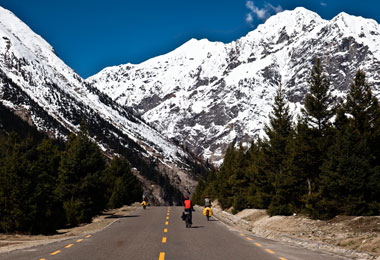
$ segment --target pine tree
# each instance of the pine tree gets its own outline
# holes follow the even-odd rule
[[[31,165],[30,161],[35,154],[35,147],[31,138],[29,137],[21,141],[16,133],[11,133],[8,137],[5,145],[0,163],[0,230],[7,232],[13,232],[18,231],[30,233],[31,232],[30,228],[33,221],[33,216],[35,211],[33,207],[33,199],[31,195],[33,194],[33,184],[31,172]]]
[[[57,192],[63,202],[68,223],[75,225],[85,222],[89,222],[91,218],[105,208],[104,185],[101,181],[101,175],[105,167],[105,160],[98,146],[89,139],[82,130],[78,135],[71,134],[67,143],[65,151],[63,153],[59,168],[59,183],[57,188]]]
[[[233,213],[237,213],[247,207],[247,198],[248,180],[248,176],[246,175],[246,171],[248,164],[247,155],[245,149],[241,143],[240,143],[235,155],[233,163],[232,173],[229,178],[228,181],[232,191],[233,197]]]
[[[135,202],[140,200],[142,193],[142,189],[140,183],[131,171],[131,167],[125,159],[120,157],[117,157],[112,160],[110,165],[105,169],[104,175],[106,179],[105,182],[107,189],[106,196],[108,200],[107,204],[109,208],[115,208]]]
[[[292,140],[294,135],[292,125],[292,116],[289,111],[289,107],[286,102],[284,89],[280,85],[277,91],[274,99],[274,103],[272,107],[273,111],[269,116],[269,125],[266,125],[264,129],[268,137],[268,149],[266,152],[266,158],[268,163],[268,167],[265,170],[273,187],[271,193],[272,197],[268,209],[269,214],[273,215],[280,214],[290,215],[294,209],[291,199],[288,195],[289,191],[287,188],[294,185],[294,179],[289,162],[291,156],[289,148],[289,145]]]
[[[273,194],[273,186],[271,180],[271,178],[268,173],[269,165],[266,154],[268,154],[269,146],[267,141],[263,141],[259,138],[255,144],[254,142],[248,152],[249,163],[247,169],[247,176],[249,184],[247,191],[247,205],[253,208],[259,208],[261,209],[268,208]]]
[[[203,195],[204,191],[206,188],[206,183],[202,176],[201,176],[198,181],[198,183],[192,196],[192,200],[194,204],[201,205],[203,204]]]
[[[373,213],[373,205],[377,205],[379,199],[374,199],[375,190],[371,183],[374,179],[379,181],[376,167],[373,163],[373,153],[370,143],[379,114],[378,101],[373,97],[369,86],[365,80],[365,74],[360,71],[358,71],[347,95],[347,100],[338,111],[337,121],[336,125],[339,126],[335,145],[331,147],[329,154],[329,158],[323,166],[321,177],[321,184],[320,191],[321,199],[317,208],[320,210],[319,217],[331,217],[337,214],[358,215],[369,214]],[[349,114],[348,118],[345,114]]]
[[[233,197],[232,188],[227,180],[229,179],[232,174],[233,170],[233,165],[235,157],[236,150],[233,142],[228,148],[225,155],[223,163],[217,175],[216,184],[218,195],[217,197],[223,209],[224,208],[228,208],[232,206],[233,201]]]
[[[62,203],[55,192],[58,184],[57,180],[58,178],[58,169],[60,161],[60,151],[58,150],[58,146],[48,139],[43,139],[41,143],[39,143],[36,149],[36,159],[33,163],[31,171],[33,176],[34,193],[30,195],[33,199],[34,217],[31,227],[32,233],[50,233],[55,232],[55,230],[63,225],[65,220],[62,216],[64,215]]]
[[[335,99],[332,97],[329,82],[323,71],[320,59],[317,59],[311,71],[309,81],[309,91],[305,99],[305,104],[302,113],[303,117],[298,120],[295,144],[295,153],[294,168],[298,177],[306,188],[303,193],[303,199],[306,204],[306,209],[309,214],[312,214],[313,206],[315,203],[315,194],[318,190],[318,182],[321,169],[323,162],[326,158],[326,152],[333,141],[333,133],[331,125],[331,120],[335,113]]]
[[[351,85],[347,98],[345,107],[347,113],[353,117],[353,121],[354,127],[358,129],[361,134],[371,133],[376,122],[379,116],[379,104],[377,98],[373,96],[372,92],[369,85],[366,81],[364,72],[358,70],[355,76],[354,81]]]
[[[320,59],[317,59],[311,71],[310,79],[308,80],[309,86],[309,93],[306,95],[304,108],[302,111],[305,121],[310,128],[316,128],[321,134],[322,137],[327,128],[328,129],[331,124],[331,119],[335,114],[335,110],[334,106],[335,100],[331,94],[330,84],[326,76],[323,72],[323,70]]]
[[[270,147],[271,147],[272,158],[280,163],[286,159],[286,154],[284,154],[288,139],[292,132],[292,116],[289,111],[289,107],[286,102],[285,95],[284,91],[280,85],[276,92],[276,96],[274,98],[274,103],[272,107],[272,111],[269,115],[269,124],[265,125],[264,131],[268,137]]]

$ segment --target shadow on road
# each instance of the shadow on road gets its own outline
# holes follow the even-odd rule
[[[219,221],[216,219],[210,219],[209,222],[214,221]]]
[[[204,228],[204,226],[193,226],[190,228]]]
[[[120,218],[127,218],[140,217],[140,215],[112,215],[104,218],[107,218],[105,219]]]

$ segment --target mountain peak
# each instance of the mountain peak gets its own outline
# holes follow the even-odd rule
[[[281,23],[285,25],[289,23],[289,22],[293,23],[295,21],[303,23],[308,23],[313,20],[317,22],[323,20],[318,14],[314,12],[303,7],[298,7],[293,10],[286,10],[278,13],[269,18],[266,23],[271,22],[269,23],[281,21]]]
[[[348,14],[344,12],[341,12],[330,21],[334,23],[339,23],[345,27],[352,29],[356,29],[356,28],[369,26],[377,29],[378,31],[379,26],[377,22],[375,20],[361,17],[362,16],[356,16]]]
[[[265,23],[258,26],[254,31],[250,32],[247,36],[251,38],[263,37],[271,41],[276,38],[278,38],[278,35],[286,33],[289,36],[294,36],[306,31],[309,32],[314,29],[318,25],[324,25],[327,21],[323,19],[316,13],[302,7],[298,7],[293,10],[286,10],[276,14],[267,19]]]
[[[340,35],[346,37],[351,37],[355,38],[357,42],[369,47],[376,56],[380,59],[380,50],[377,46],[380,40],[380,26],[375,20],[371,19],[364,18],[360,16],[355,16],[347,14],[348,13],[341,12],[330,21],[331,27]]]
[[[38,56],[49,56],[47,57],[55,56],[54,48],[39,35],[34,32],[33,30],[10,11],[0,6],[0,39],[4,40],[3,42],[0,41],[0,49],[5,47],[1,45],[5,41],[6,49],[10,48],[14,53],[18,57],[28,57],[30,60],[35,59],[39,60]]]

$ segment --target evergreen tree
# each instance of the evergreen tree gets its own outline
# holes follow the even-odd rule
[[[373,186],[370,182],[377,180],[379,181],[376,167],[373,163],[373,153],[370,143],[379,114],[378,101],[373,97],[370,89],[365,80],[365,74],[360,71],[358,71],[347,95],[347,100],[343,107],[338,110],[337,123],[338,128],[337,140],[329,152],[329,158],[324,165],[322,170],[320,193],[321,199],[318,206],[319,212],[318,217],[331,217],[337,214],[358,215],[372,214],[374,210],[373,206],[378,205],[379,199],[374,197],[377,191],[373,190]],[[346,118],[345,113],[351,116]]]
[[[35,145],[31,137],[28,137],[21,141],[16,133],[11,133],[8,137],[5,145],[0,163],[0,229],[6,232],[13,232],[18,231],[30,233],[32,232],[31,227],[36,212],[33,200],[34,187],[33,182],[33,176],[31,170],[32,162],[36,153],[35,150]]]
[[[217,197],[223,209],[224,208],[228,208],[232,206],[233,200],[233,196],[232,189],[229,182],[227,180],[229,179],[233,172],[233,165],[235,157],[236,150],[233,142],[228,148],[226,152],[222,166],[220,168],[216,181],[216,185],[218,193]]]
[[[294,145],[294,158],[292,168],[299,184],[298,195],[300,202],[297,207],[300,210],[306,210],[306,213],[311,214],[313,209],[316,198],[314,197],[318,190],[318,184],[320,172],[320,169],[323,163],[322,145],[320,144],[321,138],[320,133],[317,129],[309,128],[305,121],[299,120],[297,124]]]
[[[318,190],[318,182],[320,173],[323,162],[326,158],[326,152],[333,141],[333,133],[331,125],[331,120],[335,113],[335,100],[331,94],[330,85],[321,65],[320,59],[317,59],[311,71],[309,81],[309,93],[306,95],[304,109],[302,110],[303,118],[298,120],[295,144],[295,153],[294,168],[303,185],[308,188],[303,193],[304,200],[306,204],[306,210],[310,215],[313,210],[313,206],[315,202],[315,195]]]
[[[271,177],[268,173],[268,170],[270,167],[267,155],[269,150],[269,145],[267,141],[262,141],[260,138],[255,144],[254,142],[248,152],[249,164],[247,168],[247,176],[249,184],[247,192],[247,203],[250,207],[263,209],[268,207],[271,201],[273,193],[273,187]]]
[[[289,165],[289,161],[292,155],[290,154],[289,145],[292,140],[294,135],[292,127],[292,116],[289,111],[289,107],[286,102],[284,89],[280,85],[277,91],[272,108],[272,112],[269,116],[269,125],[266,125],[264,129],[268,137],[268,149],[266,152],[266,158],[269,166],[265,169],[267,174],[269,175],[270,181],[273,187],[271,202],[268,208],[268,211],[270,215],[280,214],[290,215],[294,209],[291,199],[287,196],[290,191],[286,188],[294,185],[294,178]]]
[[[108,200],[107,204],[109,208],[115,208],[130,204],[140,200],[142,193],[142,189],[140,184],[136,177],[131,171],[131,168],[127,161],[123,158],[117,157],[112,160],[110,165],[106,169],[104,175],[106,179],[103,181],[107,184],[107,189],[106,196]]]
[[[349,92],[347,96],[345,108],[347,113],[351,115],[353,118],[352,122],[354,127],[359,130],[360,134],[371,134],[374,128],[376,122],[379,116],[379,104],[377,98],[373,96],[372,92],[369,85],[366,81],[364,72],[358,70],[355,76],[354,81],[351,85]]]
[[[59,182],[57,192],[63,202],[67,222],[73,225],[85,222],[89,222],[93,216],[97,215],[101,210],[105,208],[104,185],[101,181],[101,175],[105,168],[105,160],[98,146],[89,139],[82,130],[78,135],[71,134],[67,143],[65,151],[63,153],[59,168]]]
[[[328,80],[325,74],[323,74],[323,69],[320,60],[321,59],[317,59],[311,71],[310,79],[308,80],[309,86],[309,93],[306,95],[304,108],[302,111],[305,121],[310,128],[316,128],[321,134],[319,135],[323,136],[324,132],[329,128],[331,124],[330,122],[335,113],[334,105],[335,101],[331,94],[330,85]]]
[[[203,203],[203,195],[206,188],[206,182],[202,176],[201,176],[198,181],[198,183],[192,196],[192,200],[194,204],[201,205],[202,207]]]
[[[62,202],[61,201],[55,192],[58,182],[58,169],[60,161],[60,151],[58,150],[58,146],[48,139],[43,139],[41,143],[39,143],[36,149],[36,159],[33,163],[31,170],[33,177],[33,183],[34,191],[31,195],[33,203],[34,214],[31,227],[32,233],[50,233],[55,232],[55,230],[63,225],[65,220],[62,216],[64,215]]]
[[[248,165],[247,154],[244,148],[241,143],[240,143],[235,155],[233,163],[233,171],[228,180],[230,186],[232,191],[233,197],[233,213],[237,213],[247,207],[247,197],[248,181],[248,177],[246,174],[246,170]]]
[[[286,154],[284,153],[287,143],[289,137],[292,133],[292,116],[289,111],[289,107],[287,104],[284,91],[280,85],[276,92],[276,96],[274,98],[274,103],[272,107],[272,111],[269,115],[269,124],[265,125],[264,130],[268,137],[270,148],[271,156],[271,160],[279,162],[277,165],[277,169],[279,170],[281,164],[286,158]]]

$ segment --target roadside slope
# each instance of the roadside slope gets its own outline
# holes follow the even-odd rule
[[[246,209],[234,215],[222,210],[218,207],[213,207],[214,216],[228,225],[238,227],[251,232],[258,236],[275,240],[289,242],[311,249],[316,249],[329,252],[354,259],[375,259],[380,260],[380,216],[370,217],[366,217],[360,216],[356,217],[348,216],[338,216],[328,221],[314,220],[301,216],[275,216],[271,217],[267,215],[266,210],[250,209]]]

